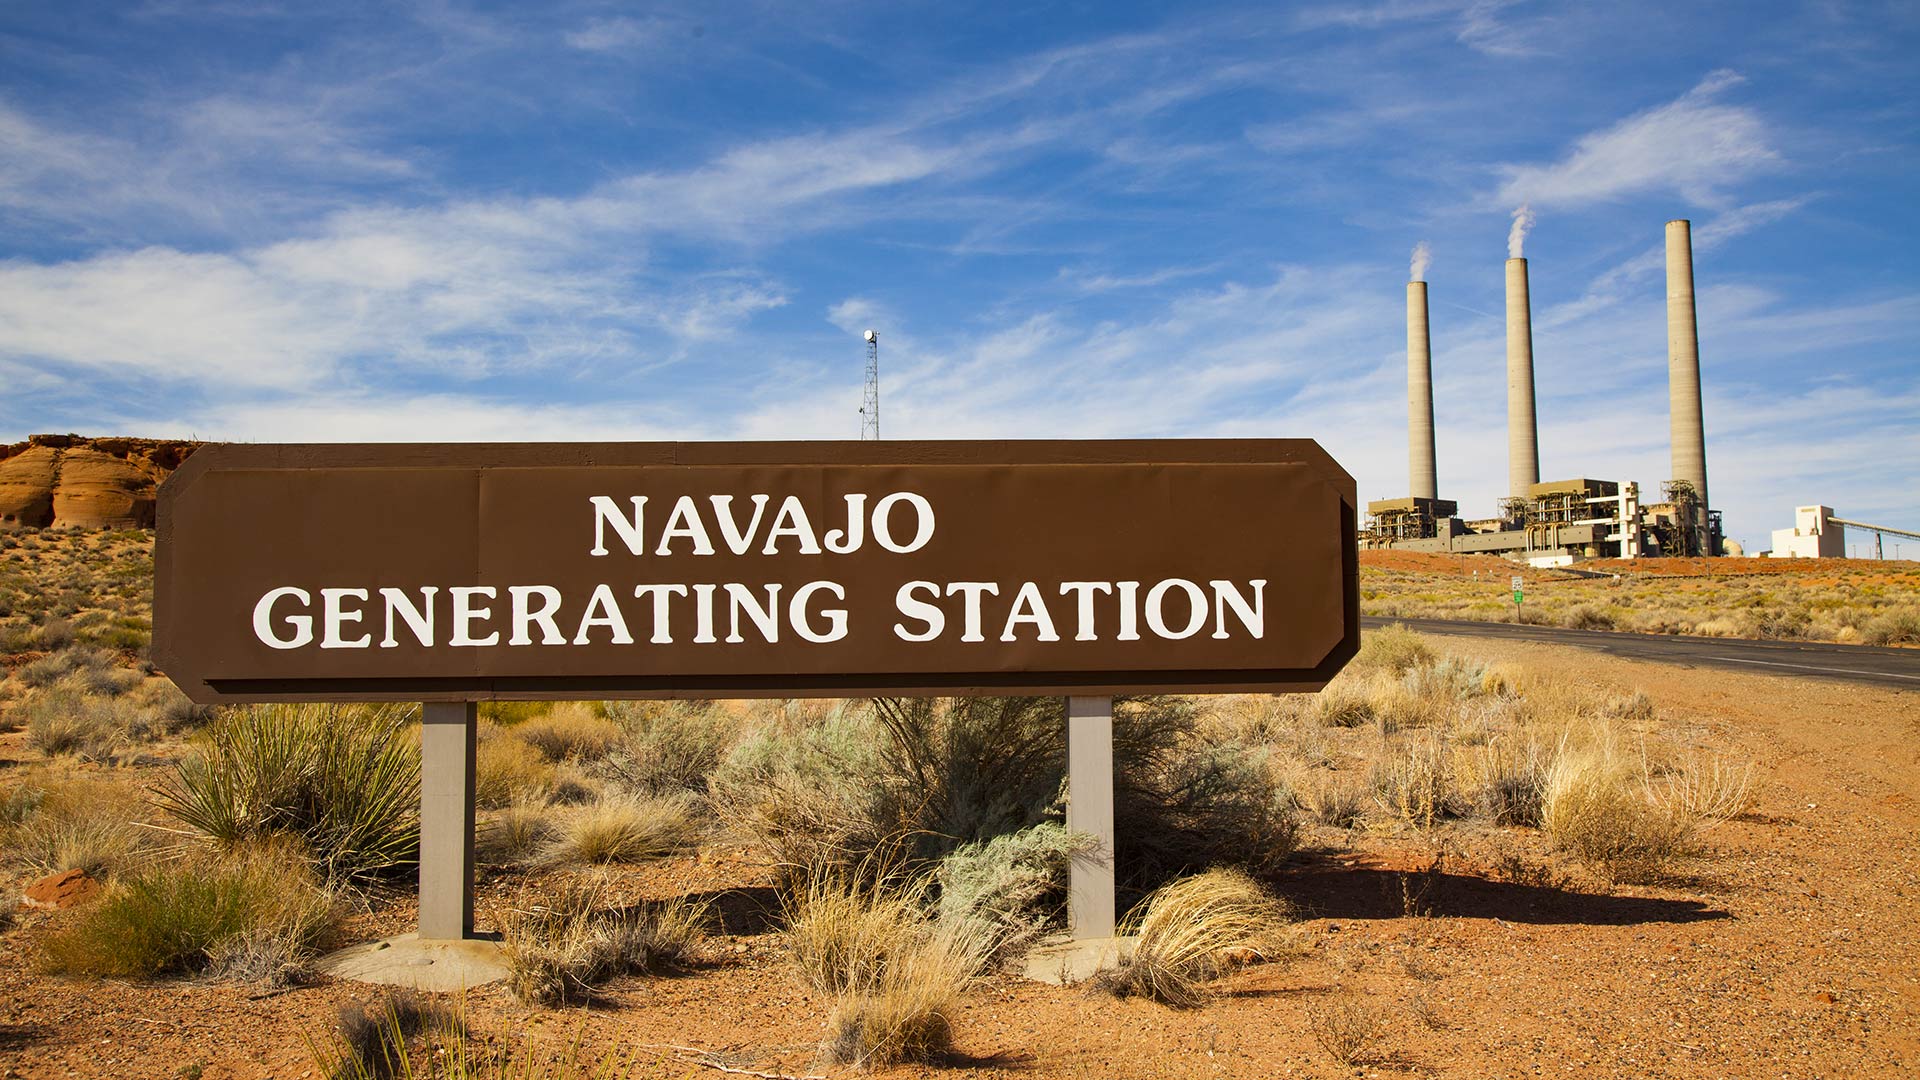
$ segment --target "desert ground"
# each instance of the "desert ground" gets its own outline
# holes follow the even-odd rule
[[[516,978],[454,994],[407,997],[314,973],[316,954],[406,931],[414,918],[402,814],[383,802],[417,756],[406,714],[193,709],[145,666],[151,536],[138,531],[56,530],[0,538],[0,885],[15,899],[64,870],[84,869],[89,895],[68,907],[13,906],[0,933],[0,1075],[284,1078],[382,1074],[382,1033],[399,1030],[410,1075],[1239,1077],[1338,1076],[1868,1077],[1912,1075],[1920,1047],[1920,693],[1617,660],[1563,647],[1372,632],[1360,658],[1322,695],[1133,702],[1121,737],[1123,903],[1174,910],[1167,891],[1206,877],[1239,898],[1236,919],[1205,917],[1197,962],[1182,967],[1170,946],[1107,985],[1046,986],[1014,973],[1023,947],[1059,923],[1066,834],[1058,827],[1058,704],[937,704],[903,712],[864,702],[489,707],[483,730],[480,930],[505,932]],[[1866,630],[1920,603],[1913,567],[1781,566],[1779,583],[1721,611],[1729,586],[1699,589],[1685,619],[1802,610]],[[308,785],[301,810],[270,798],[292,760],[270,736],[331,726],[391,735],[337,747],[393,771],[355,791]],[[1474,579],[1474,565],[1371,566],[1369,613],[1409,575]],[[1609,579],[1541,580],[1539,591],[1625,588]],[[1174,979],[1187,997],[1152,990],[1154,974]],[[379,812],[317,814],[327,800]],[[225,901],[193,886],[232,879]]]
[[[1568,569],[1519,567],[1495,556],[1459,556],[1388,550],[1362,551],[1363,612],[1369,616],[1523,622],[1588,629],[1719,637],[1824,641],[1876,645],[1920,645],[1920,562],[1909,560],[1806,560],[1754,558],[1590,560]],[[1514,575],[1523,579],[1522,603],[1512,602],[1510,584]]]

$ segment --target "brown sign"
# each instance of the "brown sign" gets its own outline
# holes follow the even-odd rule
[[[1161,440],[1157,441],[206,446],[186,462],[159,491],[154,660],[196,701],[1007,693],[1229,692],[1318,689],[1358,648],[1354,480],[1310,440]]]

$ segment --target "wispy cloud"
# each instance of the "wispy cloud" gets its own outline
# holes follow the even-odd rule
[[[591,18],[584,25],[564,35],[565,43],[576,49],[601,52],[630,51],[654,44],[662,38],[666,30],[665,22],[657,19],[638,19],[629,17]]]
[[[1744,81],[1740,75],[1717,70],[1680,98],[1579,138],[1566,156],[1551,165],[1512,165],[1501,167],[1507,177],[1494,200],[1503,205],[1531,204],[1553,207],[1580,206],[1648,192],[1672,192],[1703,207],[1725,205],[1727,188],[1756,173],[1777,166],[1781,160],[1759,115],[1750,109],[1718,102],[1723,92]]]

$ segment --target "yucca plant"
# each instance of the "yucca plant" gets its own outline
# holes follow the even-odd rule
[[[409,729],[410,712],[399,708],[333,704],[272,704],[228,712],[208,729],[202,749],[179,764],[171,780],[154,789],[156,803],[191,830],[227,847],[277,835],[294,835],[306,844],[318,869],[329,881],[369,877],[417,862],[419,830],[420,751]]]

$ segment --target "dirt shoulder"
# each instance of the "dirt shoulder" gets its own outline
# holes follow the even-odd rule
[[[954,1023],[960,1056],[940,1068],[899,1068],[884,1075],[1082,1077],[1346,1075],[1314,1041],[1312,1019],[1345,1002],[1379,1013],[1374,1076],[1862,1077],[1907,1075],[1920,1058],[1920,858],[1911,841],[1920,827],[1920,694],[1618,660],[1549,645],[1449,640],[1446,651],[1651,695],[1667,735],[1755,760],[1761,780],[1751,812],[1705,834],[1712,852],[1663,885],[1605,888],[1570,865],[1543,861],[1535,878],[1517,881],[1498,865],[1505,830],[1459,824],[1428,832],[1322,833],[1274,884],[1305,910],[1299,959],[1257,966],[1234,977],[1219,1002],[1188,1012],[997,977],[969,994]],[[343,1005],[374,999],[372,988],[330,981],[258,999],[244,987],[200,982],[137,983],[66,980],[36,973],[34,946],[61,916],[25,912],[0,938],[0,1071],[9,1076],[299,1077],[317,1075],[306,1047]],[[520,1005],[495,986],[465,996],[472,1027],[496,1039],[538,1038],[558,1051],[580,1032],[590,1047],[696,1046],[764,1071],[841,1074],[813,1063],[827,1009],[789,976],[763,912],[764,876],[735,850],[714,848],[693,857],[619,871],[615,886],[633,897],[739,887],[727,930],[705,965],[679,978],[621,980],[592,1010],[547,1011]],[[405,928],[411,907],[393,898],[375,902],[352,926],[364,938]],[[482,887],[481,924],[522,899],[518,877]],[[722,1075],[643,1048],[643,1076]]]

